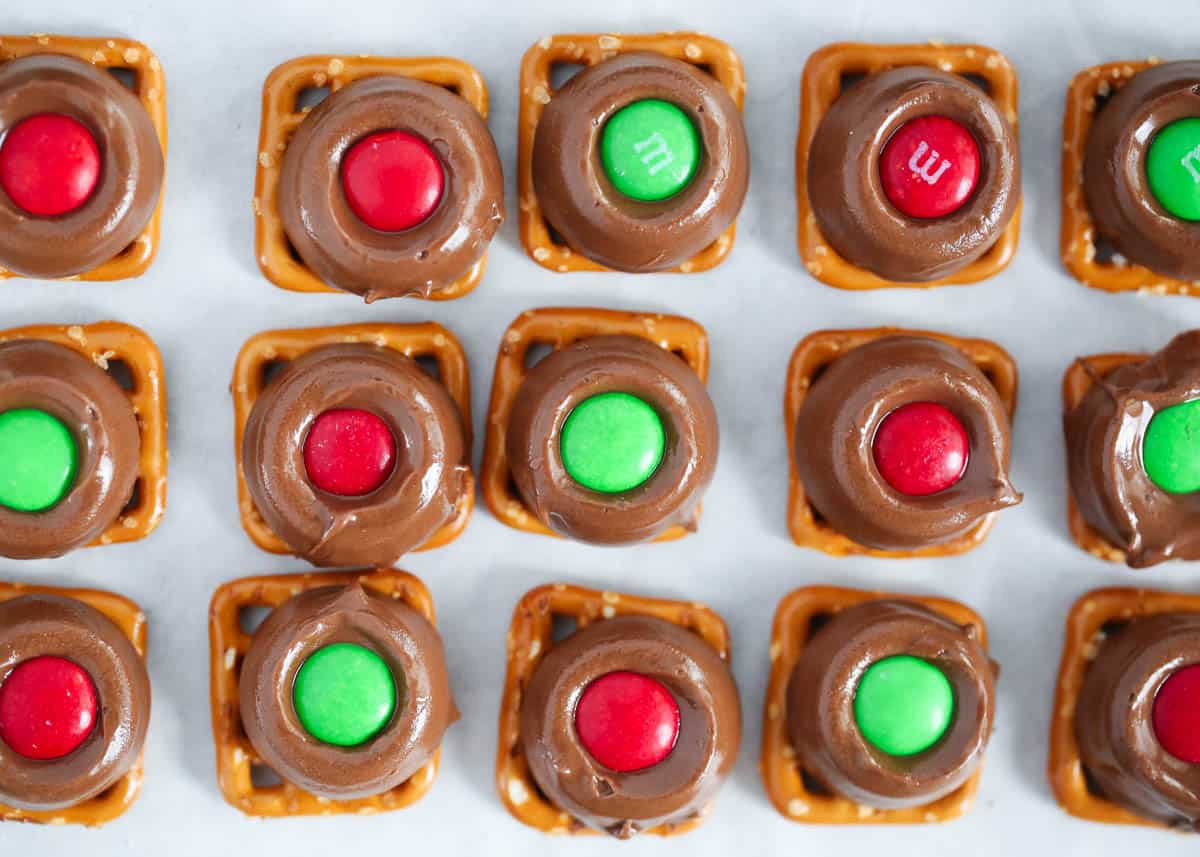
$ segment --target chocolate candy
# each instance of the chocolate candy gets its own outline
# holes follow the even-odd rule
[[[962,271],[993,247],[1017,212],[1020,192],[1019,152],[1009,121],[985,91],[964,78],[922,66],[903,66],[868,75],[841,94],[822,118],[808,150],[806,176],[809,201],[822,235],[841,257],[883,279],[896,282],[930,282]]]
[[[443,86],[397,74],[381,74],[354,80],[338,88],[307,115],[287,144],[280,168],[275,204],[288,239],[311,272],[328,284],[371,300],[408,295],[430,297],[468,275],[480,261],[504,218],[501,164],[485,120],[471,103]]]
[[[714,473],[718,448],[717,414],[702,382],[683,359],[651,342],[629,335],[600,335],[584,338],[549,355],[529,370],[513,402],[506,433],[507,458],[514,483],[527,508],[550,530],[578,540],[602,544],[625,544],[651,540],[677,525],[694,526],[698,504]]]
[[[675,269],[707,248],[734,222],[744,200],[749,174],[748,147],[739,109],[721,82],[689,63],[650,50],[622,53],[582,70],[556,92],[542,110],[532,145],[532,183],[543,216],[573,251],[609,268],[632,273]]]
[[[54,593],[25,594],[0,602],[0,652],[4,653],[0,670],[0,804],[30,812],[42,812],[80,806],[114,786],[137,764],[146,736],[150,712],[150,686],[144,662],[129,638],[105,614],[81,601]],[[83,695],[73,700],[61,695],[75,687]],[[58,719],[71,716],[73,723]]]
[[[125,392],[107,373],[73,349],[44,340],[20,339],[0,344],[0,448],[14,454],[0,458],[0,555],[19,559],[58,556],[92,541],[116,521],[130,499],[139,475],[141,443],[137,418]]]
[[[1196,509],[1190,493],[1195,483],[1195,453],[1188,433],[1200,371],[1200,330],[1177,335],[1163,350],[1153,355],[1127,355],[1115,362],[1106,357],[1080,358],[1068,373],[1068,382],[1077,392],[1063,414],[1071,494],[1074,510],[1092,534],[1083,533],[1083,546],[1128,563],[1132,567],[1145,567],[1171,559],[1200,559],[1200,510]],[[1078,541],[1082,529],[1073,525]]]
[[[1200,660],[1200,613],[1165,613],[1112,623],[1096,640],[1099,649],[1087,670],[1076,704],[1074,727],[1083,768],[1100,794],[1106,799],[1146,819],[1192,831],[1200,824],[1200,771],[1192,760],[1177,757],[1170,748],[1185,752],[1168,721],[1175,719],[1172,684],[1187,673],[1179,670]],[[1187,703],[1192,695],[1185,692],[1182,702]]]
[[[385,564],[426,542],[454,517],[463,493],[469,490],[468,448],[462,417],[445,386],[428,374],[413,360],[392,348],[354,343],[317,346],[292,359],[267,385],[252,406],[242,440],[242,470],[249,495],[268,526],[292,551],[318,565]],[[378,435],[363,451],[355,433],[326,435],[328,422],[346,409],[366,414],[376,434],[382,423],[395,446],[395,465],[381,458]],[[349,472],[343,459],[355,459],[357,452],[369,452],[365,472]],[[350,470],[358,471],[364,462],[359,458]]]
[[[787,730],[795,755],[795,764],[828,791],[867,807],[898,809],[930,804],[962,787],[980,765],[994,721],[995,670],[973,626],[959,626],[941,614],[913,602],[887,599],[861,602],[835,613],[806,644],[791,675],[787,695]],[[879,683],[900,684],[900,689],[886,690]]]
[[[1010,449],[1009,415],[997,389],[960,348],[930,336],[897,334],[874,337],[837,355],[811,383],[797,412],[792,442],[795,468],[806,499],[828,525],[857,544],[876,550],[911,550],[947,544],[964,536],[994,511],[1017,504],[1021,498],[1007,478]]]
[[[340,801],[380,795],[398,787],[431,761],[447,728],[459,718],[449,687],[441,639],[432,624],[409,605],[356,582],[308,589],[274,609],[255,633],[240,673],[240,709],[246,735],[265,764],[287,781],[317,796]]]
[[[25,56],[0,64],[0,205],[0,267],[29,277],[62,278],[90,272],[125,251],[149,224],[158,205],[164,173],[163,152],[151,117],[139,99],[103,68],[65,54],[48,53]]]
[[[1190,282],[1200,279],[1200,229],[1195,222],[1200,213],[1196,200],[1200,198],[1200,138],[1195,135],[1194,117],[1200,112],[1200,97],[1195,89],[1200,81],[1200,61],[1166,63],[1144,69],[1123,84],[1097,114],[1087,136],[1083,170],[1083,187],[1088,211],[1100,236],[1108,240],[1126,259],[1160,275]]]
[[[680,823],[696,816],[711,801],[735,762],[741,729],[738,693],[728,665],[701,636],[670,622],[647,616],[623,615],[592,624],[555,645],[535,668],[520,706],[520,741],[533,777],[550,802],[584,824],[625,839],[649,828]],[[607,726],[610,731],[625,723],[633,732],[607,733],[599,741],[595,695],[614,680],[638,691],[636,698],[648,717],[622,717]],[[646,734],[647,729],[658,726],[663,734]]]

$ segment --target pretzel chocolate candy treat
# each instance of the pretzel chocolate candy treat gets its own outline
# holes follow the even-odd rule
[[[1149,293],[1200,294],[1200,147],[1200,61],[1161,62],[1151,60],[1109,63],[1080,71],[1070,85],[1064,124],[1062,254],[1068,269],[1086,285],[1110,291],[1140,290]]]
[[[704,331],[686,319],[596,310],[546,310],[529,311],[510,326],[498,358],[485,460],[485,496],[496,514],[512,526],[598,544],[626,544],[676,536],[696,527],[699,502],[715,471],[718,446],[717,417],[702,381],[708,365]],[[552,352],[530,367],[527,358],[534,345],[550,345]]]
[[[525,823],[547,832],[583,833],[600,831],[624,840],[645,831],[666,836],[689,829],[703,818],[736,760],[741,731],[739,697],[729,665],[727,632],[721,620],[701,605],[646,599],[610,592],[598,592],[557,584],[534,589],[517,605],[510,634],[509,668],[501,711],[498,786],[511,812]],[[577,630],[563,640],[552,639],[553,620],[573,620]]]
[[[411,575],[389,568],[371,570],[249,578],[224,585],[214,596],[210,612],[213,682],[213,718],[219,780],[226,800],[249,815],[265,817],[350,813],[365,814],[402,808],[419,799],[433,785],[442,735],[459,717],[450,689],[442,641],[433,623],[433,605],[426,587]],[[243,629],[243,612],[265,608],[270,612],[250,637]]]
[[[1154,355],[1112,354],[1080,358],[1069,368],[1064,383],[1064,422],[1070,489],[1071,532],[1081,547],[1098,556],[1140,568],[1172,559],[1200,559],[1200,452],[1193,427],[1200,414],[1200,331],[1190,331],[1176,337]]]
[[[157,241],[166,129],[162,73],[157,58],[137,42],[47,36],[22,38],[0,37],[0,276],[109,280],[138,275],[151,263]],[[134,92],[109,72],[119,68],[134,71]]]
[[[987,656],[985,624],[970,608],[944,599],[907,597],[828,587],[810,587],[788,594],[777,610],[771,646],[772,666],[765,714],[762,771],[771,800],[789,820],[816,823],[929,823],[957,817],[969,808],[978,785],[979,770],[994,721],[996,665]]]
[[[166,428],[161,359],[154,344],[143,332],[129,326],[108,322],[89,326],[39,326],[0,332],[0,557],[28,559],[58,556],[85,545],[140,539],[158,524],[165,498]],[[119,366],[126,371],[120,375],[112,373]]]
[[[138,795],[141,783],[141,755],[150,717],[150,685],[144,661],[146,634],[144,614],[131,602],[109,593],[0,584],[0,820],[99,826],[122,814]]]
[[[835,554],[868,553],[883,556],[944,555],[965,551],[983,539],[994,513],[1022,500],[1009,481],[1010,423],[1016,388],[1016,369],[1010,357],[991,342],[957,339],[938,334],[883,329],[862,331],[821,331],[805,339],[796,350],[789,374],[786,410],[792,435],[793,464],[792,529],[796,542]]]
[[[488,93],[477,70],[456,60],[325,56],[295,59],[277,68],[266,81],[256,204],[260,264],[267,276],[283,288],[305,291],[343,290],[373,300],[404,295],[445,300],[466,294],[480,281],[486,249],[505,217],[501,165],[486,120]],[[314,107],[302,102],[306,92],[326,88],[329,94]]]
[[[533,259],[552,270],[703,271],[719,262],[732,246],[733,226],[749,184],[749,152],[740,109],[745,84],[740,60],[728,45],[696,34],[674,33],[654,35],[561,35],[544,38],[528,51],[522,66],[522,107],[520,147],[522,238]],[[584,64],[584,69],[555,89],[551,73],[560,64]]]
[[[1006,57],[985,47],[962,45],[876,45],[846,43],[829,45],[812,55],[805,67],[797,161],[801,254],[808,269],[819,279],[839,288],[866,289],[902,285],[931,286],[979,281],[1005,267],[1016,248],[1020,199],[1020,159],[1016,136],[1016,76]]]
[[[268,550],[294,553],[319,566],[341,566],[391,562],[413,549],[441,544],[458,535],[471,511],[473,482],[468,464],[469,385],[462,348],[443,327],[428,325],[369,325],[264,333],[248,342],[240,355],[234,381],[244,525],[255,541]],[[427,356],[439,366],[436,378],[417,361]],[[273,364],[275,371],[266,379],[264,367]]]

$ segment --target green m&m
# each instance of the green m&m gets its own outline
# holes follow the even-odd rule
[[[699,135],[690,118],[676,105],[657,99],[644,99],[632,103],[617,111],[605,124],[600,139],[600,158],[605,174],[619,192],[638,201],[653,202],[670,198],[685,188],[694,176],[701,160],[701,144]]]
[[[1142,447],[1142,462],[1147,475],[1154,484],[1168,493],[1179,494],[1200,491],[1200,400],[1193,400],[1166,408],[1154,414],[1144,435]]]
[[[856,691],[854,710],[856,722],[864,738],[877,749],[890,756],[903,757],[919,754],[934,746],[945,735],[952,721],[954,709],[954,695],[949,681],[940,669],[928,661],[909,655],[898,655],[885,658],[871,665],[864,674]]]
[[[614,494],[631,490],[645,483],[656,471],[664,455],[666,439],[663,423],[657,412],[643,400],[624,392],[606,392],[589,397],[578,404],[567,417],[561,430],[560,452],[564,468],[575,482],[593,491]]]
[[[19,512],[41,512],[55,505],[68,491],[75,477],[77,465],[77,451],[75,441],[69,429],[57,418],[41,410],[23,408],[0,413],[0,505]]]
[[[1194,117],[1177,120],[1169,124],[1157,133],[1148,148],[1145,164],[1147,181],[1154,197],[1165,210],[1175,217],[1189,221],[1200,221],[1200,118]]]
[[[395,711],[397,696],[395,681],[389,667],[378,654],[363,646],[349,643],[335,643],[319,649],[308,658],[297,672],[293,688],[293,704],[301,725],[311,736],[324,743],[344,747],[358,746],[370,740],[387,726]]]

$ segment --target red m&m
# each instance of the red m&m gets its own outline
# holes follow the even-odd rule
[[[879,169],[883,190],[891,204],[908,217],[929,219],[947,216],[963,206],[974,191],[979,179],[981,159],[978,145],[971,133],[961,124],[947,117],[931,115],[910,120],[900,127],[887,142],[880,158]]]
[[[969,455],[969,440],[963,424],[948,408],[933,402],[912,402],[904,405],[887,414],[877,429],[873,442],[874,461],[881,476],[896,491],[909,496],[926,496],[948,489],[960,480],[966,469]]]
[[[362,496],[378,490],[392,473],[396,455],[396,441],[388,425],[377,415],[358,409],[333,409],[322,413],[314,420],[305,440],[303,458],[308,478],[320,491],[339,496]]]
[[[98,708],[96,691],[90,677],[84,669],[69,660],[54,656],[39,656],[18,664],[0,687],[0,739],[17,754],[33,760],[51,760],[61,758],[75,751],[91,733],[96,723]]]
[[[90,131],[78,120],[64,114],[46,113],[26,118],[10,129],[0,145],[0,186],[15,205],[34,217],[53,217],[68,214],[82,206],[93,194],[100,178],[101,162],[99,148]]]
[[[604,675],[591,682],[582,693],[575,711],[575,729],[585,750],[601,765],[611,770],[626,773],[644,769],[660,763],[670,755],[678,738],[680,717],[678,705],[669,690],[660,681],[634,672],[616,671]]]
[[[437,208],[444,192],[445,176],[441,160],[431,146],[422,138],[409,132],[393,130],[371,134],[353,145],[344,157],[341,169],[343,192],[350,207],[358,218],[369,227],[384,232],[399,232],[415,227],[429,218]]]
[[[1153,705],[1152,720],[1155,734],[1161,746],[1171,755],[1185,762],[1200,765],[1200,665],[1193,665],[1177,670],[1168,677],[1159,690]]]

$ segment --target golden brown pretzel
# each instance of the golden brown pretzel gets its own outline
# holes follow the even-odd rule
[[[432,357],[437,363],[441,382],[458,407],[462,418],[468,449],[471,441],[470,384],[466,355],[457,339],[441,325],[430,322],[414,324],[357,324],[319,328],[268,331],[255,335],[243,345],[236,362],[231,387],[234,404],[238,504],[242,526],[253,542],[263,550],[277,554],[291,554],[291,550],[267,525],[252,500],[244,478],[242,463],[242,446],[247,419],[266,382],[265,371],[270,364],[289,361],[318,347],[341,343],[365,343],[393,349],[413,359]],[[473,475],[467,474],[456,514],[428,542],[416,550],[426,550],[442,546],[456,539],[466,526],[474,507],[475,484]]]
[[[885,336],[904,335],[928,337],[951,345],[965,354],[984,374],[996,389],[1011,421],[1015,412],[1017,392],[1017,369],[1012,357],[1001,347],[987,340],[961,338],[939,333],[895,328],[818,331],[802,340],[794,352],[789,365],[785,389],[784,413],[789,453],[789,493],[788,514],[789,528],[796,545],[813,548],[835,556],[862,555],[890,558],[949,556],[966,552],[981,544],[994,524],[995,512],[986,516],[964,535],[945,543],[913,550],[880,550],[859,545],[824,522],[809,503],[805,489],[798,475],[795,462],[794,437],[801,407],[811,384],[823,368],[851,349]]]
[[[110,788],[99,795],[80,804],[60,810],[36,811],[19,809],[0,804],[0,821],[18,821],[51,825],[74,824],[95,827],[108,823],[125,813],[137,798],[141,790],[144,771],[140,757],[133,768]],[[147,619],[137,604],[119,595],[99,590],[49,587],[0,582],[0,602],[31,594],[49,594],[75,599],[97,610],[110,620],[130,639],[139,655],[145,658],[147,647]]]
[[[526,356],[532,346],[543,345],[558,350],[590,336],[620,334],[643,338],[679,355],[704,383],[707,379],[709,360],[707,335],[701,325],[682,317],[599,309],[547,308],[526,311],[511,324],[504,335],[496,362],[480,478],[484,500],[495,516],[508,526],[528,532],[561,537],[545,526],[531,513],[515,490],[510,477],[506,445],[507,425],[515,398],[527,373]],[[656,541],[674,540],[688,534],[684,526],[676,526],[664,532]]]
[[[1063,131],[1063,144],[1060,248],[1064,264],[1077,279],[1087,286],[1111,292],[1134,291],[1150,294],[1200,295],[1200,284],[1171,278],[1124,259],[1096,260],[1097,238],[1094,222],[1088,207],[1084,191],[1083,170],[1088,138],[1099,99],[1106,99],[1140,72],[1160,63],[1156,57],[1143,61],[1118,61],[1087,68],[1073,78],[1067,92]]]
[[[1133,813],[1090,790],[1084,771],[1075,732],[1076,703],[1089,665],[1096,656],[1104,624],[1165,613],[1200,611],[1200,595],[1129,588],[1106,588],[1087,592],[1073,605],[1067,619],[1064,645],[1051,720],[1048,765],[1048,774],[1056,799],[1065,811],[1074,816],[1092,821],[1143,826],[1160,826]]]
[[[532,173],[533,142],[542,112],[555,93],[550,77],[553,67],[560,64],[592,66],[619,54],[635,51],[650,51],[702,67],[723,85],[740,110],[744,102],[745,78],[743,66],[736,52],[726,43],[698,33],[679,32],[638,35],[596,34],[557,35],[544,37],[527,51],[521,63],[518,166],[519,228],[521,240],[528,254],[542,266],[560,273],[580,271],[607,271],[612,270],[570,250],[566,245],[556,242],[542,213],[534,187]],[[731,225],[708,248],[672,270],[678,273],[692,273],[712,269],[727,256],[734,244],[735,226]]]
[[[30,36],[0,36],[0,63],[33,54],[54,53],[73,56],[105,69],[129,70],[134,73],[135,93],[148,114],[157,134],[164,158],[167,152],[166,95],[164,74],[158,58],[143,44],[128,39],[83,37],[39,34]],[[111,281],[135,277],[145,272],[155,257],[159,242],[162,208],[161,196],[151,220],[130,246],[109,261],[72,279],[91,281]],[[21,276],[0,267],[0,279]]]
[[[809,150],[821,121],[840,93],[845,76],[871,74],[902,66],[927,66],[949,73],[982,78],[987,84],[992,98],[1016,133],[1017,123],[1017,80],[1014,68],[1003,54],[981,45],[949,45],[933,42],[925,44],[901,44],[833,43],[811,54],[804,68],[801,85],[801,111],[796,153],[799,252],[806,269],[819,280],[838,289],[863,290],[897,286],[927,288],[944,285],[970,284],[992,276],[1007,267],[1016,250],[1019,237],[1020,207],[993,247],[977,260],[949,277],[928,282],[896,284],[842,258],[823,238],[810,204],[807,183]]]
[[[981,646],[987,647],[986,627],[981,617],[965,605],[941,598],[900,595],[826,586],[815,586],[794,590],[780,602],[775,615],[769,652],[771,668],[764,710],[762,751],[760,769],[769,798],[781,814],[793,821],[826,824],[914,824],[947,821],[964,814],[972,805],[982,772],[978,769],[963,785],[948,795],[924,806],[885,810],[862,805],[842,796],[810,792],[795,761],[795,753],[787,734],[786,706],[788,683],[802,651],[810,636],[813,618],[827,616],[861,603],[882,599],[898,599],[918,604],[947,617],[956,623],[974,627]]]
[[[342,292],[318,278],[291,250],[277,207],[277,193],[283,154],[293,133],[311,109],[297,107],[297,98],[306,89],[327,87],[332,94],[357,79],[385,75],[400,75],[444,87],[464,98],[486,119],[488,112],[488,94],[482,75],[472,66],[460,60],[442,57],[422,58],[317,55],[294,59],[275,68],[265,81],[255,189],[253,204],[256,227],[256,252],[260,268],[268,280],[283,289],[302,292]],[[460,279],[431,293],[428,299],[442,301],[461,297],[474,289],[482,277],[486,263],[486,254]]]
[[[336,802],[312,794],[287,781],[266,787],[253,782],[253,768],[263,765],[246,735],[241,722],[239,688],[240,665],[252,642],[252,635],[243,631],[238,614],[246,608],[276,608],[298,594],[318,587],[343,585],[357,581],[364,587],[402,601],[433,624],[435,616],[431,594],[418,578],[390,567],[370,570],[322,572],[244,578],[222,585],[214,594],[209,613],[211,688],[211,703],[219,785],[226,801],[248,815],[262,817],[350,814],[367,815],[400,809],[418,801],[435,781],[440,751],[416,774],[396,788],[377,796]]]
[[[708,607],[700,603],[647,598],[608,591],[599,591],[561,583],[542,585],[525,594],[516,606],[507,638],[507,669],[499,715],[499,740],[496,769],[498,793],[509,812],[522,823],[547,833],[591,836],[600,832],[584,825],[547,801],[538,790],[522,751],[520,736],[520,712],[523,692],[539,662],[553,646],[553,618],[559,616],[573,620],[577,629],[619,615],[649,616],[681,626],[699,635],[728,662],[730,655],[729,633],[724,621]],[[665,825],[645,831],[654,835],[667,836],[688,832],[705,820],[701,817],[676,825]]]
[[[133,389],[125,390],[137,419],[140,438],[139,474],[133,497],[118,519],[91,546],[137,541],[149,535],[159,524],[165,511],[168,461],[166,395],[162,357],[153,340],[141,329],[118,322],[107,321],[86,325],[36,325],[0,331],[0,342],[24,339],[48,341],[75,350],[107,372],[119,362],[128,369]]]

